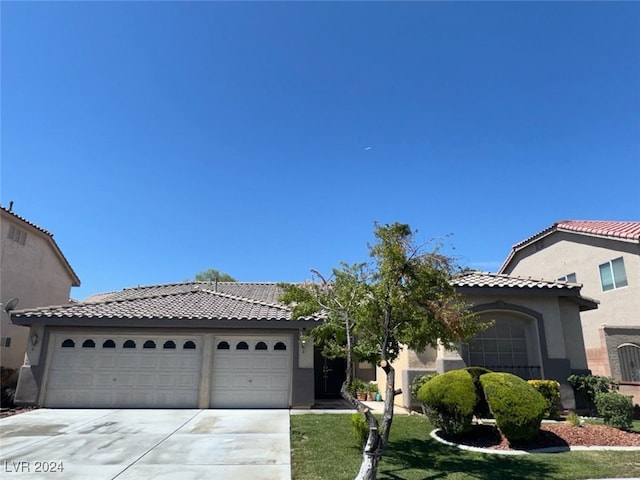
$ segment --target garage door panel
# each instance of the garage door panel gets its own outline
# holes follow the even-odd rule
[[[201,372],[201,358],[202,342],[197,337],[116,335],[105,337],[86,336],[53,337],[54,347],[46,383],[44,405],[51,407],[197,407]],[[185,342],[191,342],[195,349],[181,350]],[[173,342],[178,348],[161,348],[166,342]],[[142,348],[146,343],[149,347],[155,344],[157,348]]]
[[[271,369],[275,369],[282,370],[284,371],[289,369],[289,365],[288,358],[276,357],[271,359],[270,360],[270,365]]]
[[[117,356],[114,354],[102,354],[97,357],[97,361],[96,366],[99,368],[114,369],[117,365]]]
[[[70,367],[74,364],[75,360],[75,356],[67,354],[59,354],[53,358],[52,365],[54,367],[59,367],[61,368]]]
[[[175,384],[179,387],[187,387],[198,388],[200,383],[200,374],[181,374],[176,377],[174,377],[176,381],[175,380]]]
[[[241,408],[258,407],[285,408],[289,406],[290,364],[290,350],[275,350],[274,346],[279,343],[286,348],[290,341],[289,337],[227,336],[221,336],[215,338],[214,345],[218,346],[223,345],[230,348],[215,348],[213,362],[211,406],[225,408]],[[247,349],[235,350],[238,344],[246,345]]]
[[[111,387],[114,382],[114,378],[112,372],[99,373],[99,372],[95,374],[94,381],[94,387],[99,389],[102,388]]]
[[[155,370],[158,366],[159,360],[156,355],[149,355],[145,353],[144,352],[140,358],[139,367],[145,369],[153,369]]]
[[[134,356],[129,354],[130,355],[123,354],[117,357],[117,367],[120,368],[133,368],[136,363],[136,360]]]

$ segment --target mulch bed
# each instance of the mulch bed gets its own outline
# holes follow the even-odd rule
[[[17,414],[24,413],[38,408],[40,407],[34,406],[23,406],[25,407],[3,408],[0,412],[0,418],[2,418],[12,416]]]
[[[529,441],[511,444],[503,437],[494,425],[475,425],[470,432],[460,435],[447,435],[442,432],[438,432],[438,437],[451,442],[475,447],[501,450],[534,450],[552,447],[595,446],[627,446],[640,447],[640,433],[622,431],[615,428],[603,425],[596,425],[586,424],[578,427],[565,423],[543,423],[536,437]]]

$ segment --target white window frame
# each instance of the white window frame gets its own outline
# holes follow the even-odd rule
[[[557,280],[560,281],[562,281],[570,283],[577,283],[577,278],[576,273],[570,273],[568,274],[558,278]]]
[[[601,284],[602,291],[610,291],[625,287],[628,285],[628,281],[624,264],[623,257],[619,257],[603,263],[598,266]],[[615,272],[614,263],[618,262],[619,261],[622,268],[622,278],[616,277]],[[603,269],[607,272],[613,282],[605,284],[603,276]]]

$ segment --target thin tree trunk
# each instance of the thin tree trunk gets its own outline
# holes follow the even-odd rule
[[[378,466],[387,444],[393,419],[393,413],[394,397],[402,392],[399,390],[395,390],[395,371],[388,361],[382,360],[379,366],[385,371],[387,383],[386,383],[384,407],[381,426],[369,409],[353,398],[352,403],[365,415],[369,428],[369,433],[366,444],[363,450],[363,458],[359,472],[354,480],[375,480],[377,476]]]

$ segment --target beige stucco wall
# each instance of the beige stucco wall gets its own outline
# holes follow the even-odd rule
[[[0,300],[4,305],[10,298],[19,298],[18,309],[64,304],[68,304],[73,278],[45,234],[33,227],[18,220],[14,220],[12,216],[2,211],[1,221],[0,252]],[[1,337],[11,337],[11,347],[0,347],[0,365],[7,368],[19,368],[23,363],[29,328],[13,325],[8,316],[2,309],[1,314]],[[27,233],[25,244],[22,245],[8,237],[10,224]]]
[[[531,245],[516,254],[505,272],[512,275],[529,276],[553,280],[571,273],[576,273],[577,281],[583,285],[581,295],[600,301],[599,309],[583,312],[581,317],[585,347],[590,367],[594,374],[610,375],[606,349],[600,333],[600,328],[602,324],[619,326],[638,325],[640,318],[640,247],[633,243],[562,232],[556,232],[542,239],[544,247],[536,252],[536,245]],[[601,287],[599,272],[599,265],[619,257],[623,258],[628,282],[628,286],[604,292]]]
[[[514,296],[479,295],[465,297],[471,306],[493,305],[501,301],[504,308],[487,309],[478,314],[479,321],[489,321],[499,319],[508,319],[522,322],[527,333],[529,364],[542,366],[542,378],[555,378],[563,383],[563,404],[570,406],[574,404],[573,394],[566,381],[568,374],[561,362],[559,367],[553,361],[549,362],[545,370],[542,359],[542,347],[546,348],[548,358],[552,360],[568,360],[570,370],[583,370],[587,368],[587,364],[581,330],[579,307],[575,302],[555,296]],[[430,348],[419,354],[404,347],[393,365],[396,371],[395,386],[403,390],[403,394],[395,397],[395,404],[406,407],[415,404],[409,395],[410,379],[421,371],[441,370],[437,363],[438,359],[446,359],[453,368],[458,368],[456,364],[460,357],[456,351],[449,351],[441,347],[436,350]],[[384,391],[385,373],[379,367],[377,375],[380,392]],[[529,310],[542,317],[544,328],[544,336],[540,330],[537,318],[526,313],[521,310]],[[520,310],[511,310],[508,305],[516,305]]]

